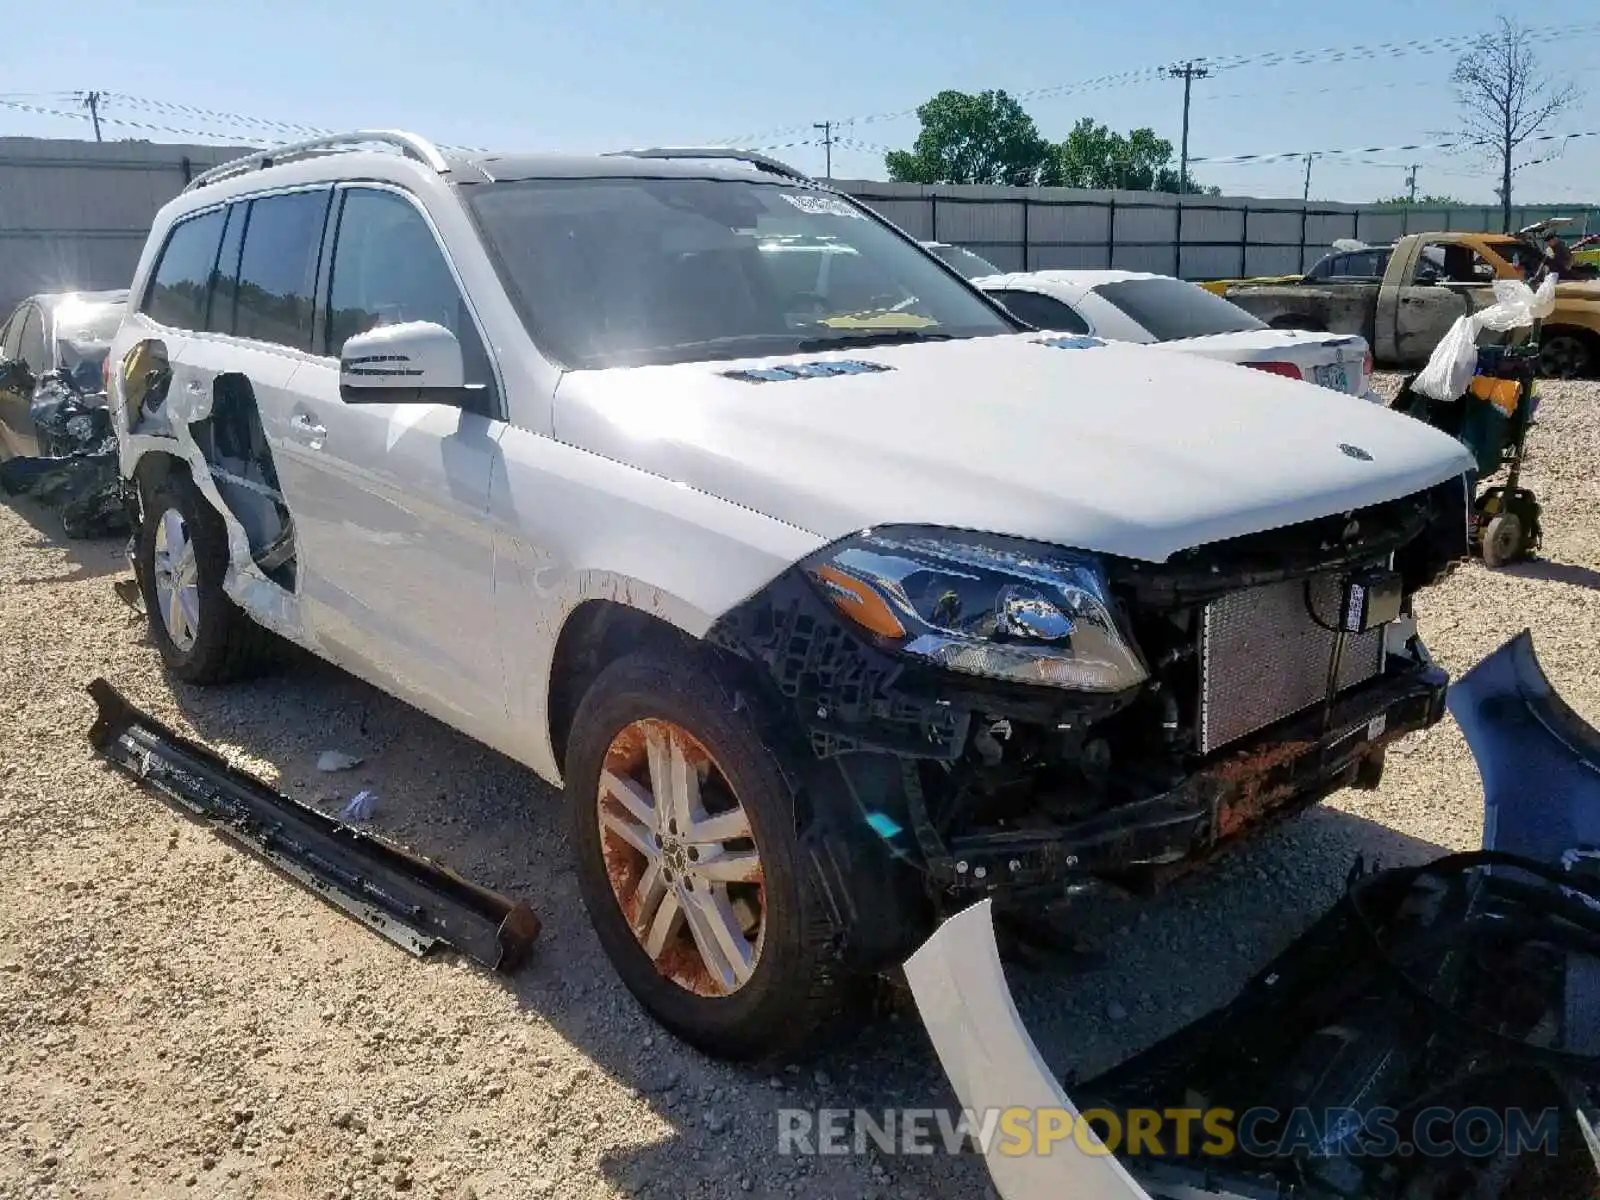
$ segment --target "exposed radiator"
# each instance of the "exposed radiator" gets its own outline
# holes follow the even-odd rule
[[[1307,580],[1296,580],[1244,590],[1221,597],[1204,608],[1201,637],[1200,750],[1205,754],[1323,701],[1336,634],[1318,625],[1308,612]],[[1347,637],[1338,682],[1340,692],[1376,676],[1382,669],[1383,629]],[[1334,624],[1340,593],[1340,576],[1333,574],[1314,577],[1309,584],[1309,606],[1324,624]]]

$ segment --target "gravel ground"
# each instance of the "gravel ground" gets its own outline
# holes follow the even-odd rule
[[[708,1062],[660,1032],[635,1008],[601,956],[582,916],[555,797],[527,772],[329,667],[306,661],[257,684],[203,692],[171,684],[111,582],[127,574],[120,544],[64,542],[56,519],[25,503],[0,509],[0,703],[10,714],[0,739],[0,1196],[317,1197],[412,1195],[435,1197],[916,1197],[976,1200],[989,1192],[977,1160],[784,1159],[776,1155],[776,1108],[948,1104],[949,1091],[914,1017],[885,1020],[848,1047],[768,1076]],[[1330,903],[1357,852],[1393,863],[1478,844],[1482,791],[1459,731],[1450,721],[1397,747],[1378,792],[1348,792],[1150,902],[1096,900],[1073,915],[1110,961],[1095,973],[1013,971],[1013,989],[1049,1063],[1061,1072],[1097,1072],[1219,1002]],[[531,903],[547,924],[534,962],[509,981],[449,959],[415,962],[94,762],[83,738],[93,712],[82,685],[105,674],[131,698],[294,794],[330,809],[363,787],[378,795],[377,829]],[[1557,686],[1580,713],[1600,724],[1600,384],[1547,384],[1527,478],[1548,506],[1544,557],[1495,574],[1471,563],[1421,600],[1423,630],[1437,658],[1456,674],[1527,625]],[[318,774],[314,760],[326,748],[362,755],[366,764],[344,775]]]

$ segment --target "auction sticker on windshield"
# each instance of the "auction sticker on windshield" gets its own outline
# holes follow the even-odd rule
[[[865,220],[865,215],[844,201],[833,197],[809,193],[786,193],[781,193],[784,199],[801,211],[814,215],[833,215]]]

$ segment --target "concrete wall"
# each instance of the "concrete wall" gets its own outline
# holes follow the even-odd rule
[[[7,313],[20,298],[38,292],[126,287],[129,283],[153,217],[161,205],[181,191],[189,175],[249,151],[237,148],[124,142],[99,143],[50,139],[0,138],[0,312]]]
[[[1499,213],[1493,207],[1401,212],[1349,205],[1222,197],[1178,197],[1163,194],[967,186],[929,186],[868,181],[835,181],[915,236],[965,245],[1007,270],[1110,266],[1177,274],[1196,279],[1299,272],[1316,260],[1339,237],[1385,242],[1408,231],[1498,229]],[[155,211],[181,190],[190,175],[250,151],[246,148],[126,142],[99,143],[52,139],[0,138],[0,314],[25,295],[46,291],[127,287]],[[1579,217],[1575,229],[1600,228],[1600,210],[1575,206],[1559,210]],[[1515,223],[1521,227],[1558,210],[1518,208]]]

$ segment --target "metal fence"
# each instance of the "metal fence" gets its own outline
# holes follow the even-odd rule
[[[1323,255],[1336,239],[1350,238],[1381,245],[1409,232],[1500,230],[1502,213],[1495,207],[1412,209],[1223,197],[1182,197],[1153,193],[886,184],[872,181],[840,181],[837,185],[919,238],[963,245],[1008,271],[1059,268],[1114,268],[1157,272],[1198,279],[1301,273]],[[1573,216],[1573,232],[1600,226],[1600,207],[1564,206],[1557,208],[1515,207],[1512,226],[1520,227],[1551,216]]]
[[[1338,237],[1384,243],[1408,231],[1499,229],[1500,213],[1492,207],[1433,210],[1401,210],[1293,201],[1056,189],[895,184],[871,180],[836,183],[919,238],[963,244],[1009,271],[1061,267],[1115,267],[1176,274],[1193,279],[1297,273],[1317,260]],[[28,294],[44,291],[122,287],[129,283],[153,215],[197,172],[250,151],[246,148],[130,142],[99,143],[52,139],[0,138],[0,314]],[[1517,226],[1551,215],[1574,215],[1576,229],[1600,228],[1600,209],[1572,206],[1561,209],[1516,209]]]
[[[0,138],[0,315],[22,298],[39,292],[127,287],[156,211],[196,173],[249,151],[229,147],[120,142],[98,143],[51,139]]]

